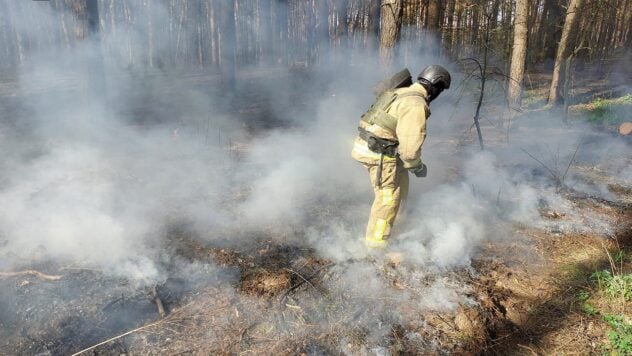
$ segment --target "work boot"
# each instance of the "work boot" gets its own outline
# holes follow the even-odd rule
[[[377,239],[372,237],[369,237],[365,238],[365,246],[369,249],[384,249],[387,245],[388,243],[386,239]]]

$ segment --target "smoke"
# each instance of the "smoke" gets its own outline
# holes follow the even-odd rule
[[[225,110],[230,100],[213,78],[183,76],[176,67],[149,68],[141,54],[146,34],[132,22],[112,28],[105,24],[102,35],[107,96],[87,97],[86,79],[96,80],[84,70],[97,54],[95,43],[78,43],[68,53],[51,47],[32,51],[19,76],[19,90],[14,99],[2,101],[3,120],[0,124],[0,207],[0,254],[3,268],[10,269],[22,263],[51,261],[95,267],[111,275],[152,283],[166,280],[165,262],[176,258],[165,253],[170,225],[185,225],[199,241],[250,247],[254,235],[312,247],[322,256],[341,264],[333,271],[340,277],[326,285],[335,294],[353,292],[411,303],[420,309],[451,310],[468,301],[468,288],[441,277],[450,269],[468,267],[485,241],[511,238],[514,225],[556,228],[540,216],[543,208],[568,212],[569,224],[580,220],[551,178],[551,171],[565,178],[564,185],[612,199],[606,184],[593,184],[584,180],[578,166],[599,162],[629,187],[632,171],[629,159],[615,160],[629,153],[629,145],[605,135],[587,134],[591,127],[560,128],[560,117],[525,118],[505,131],[485,119],[483,127],[489,150],[459,155],[463,137],[474,137],[469,130],[475,102],[460,97],[458,85],[433,102],[422,159],[429,165],[429,178],[412,178],[406,218],[399,222],[391,250],[403,253],[405,261],[412,266],[406,277],[416,283],[417,292],[395,293],[370,261],[373,257],[362,244],[373,193],[366,170],[349,157],[359,117],[372,101],[371,87],[383,76],[376,63],[351,50],[340,49],[306,74],[280,69],[272,79],[242,74],[241,114]],[[407,49],[397,63],[415,73],[427,64],[443,62],[435,57],[414,55],[412,43],[402,46]],[[58,15],[30,1],[27,6],[33,18],[52,24]],[[155,3],[150,16],[156,29],[170,22],[168,11]],[[375,311],[394,319],[405,311],[390,312],[394,304],[374,302]],[[20,26],[14,29],[31,39],[43,35],[36,27]],[[156,38],[155,55],[175,50]],[[611,223],[599,215],[590,226],[605,230]],[[457,66],[443,63],[455,73],[454,83],[461,82]],[[360,311],[368,309],[360,301],[349,306]],[[260,115],[245,104],[266,107]],[[367,315],[360,325],[371,325],[375,319]],[[386,328],[371,337],[383,340]],[[430,275],[438,276],[428,284],[423,281]],[[195,264],[181,269],[194,272]]]

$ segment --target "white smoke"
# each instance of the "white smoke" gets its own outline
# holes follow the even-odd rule
[[[324,256],[340,260],[366,257],[362,238],[373,194],[366,171],[349,156],[360,113],[372,102],[371,87],[382,75],[373,60],[341,50],[332,56],[331,63],[345,64],[344,59],[353,58],[351,65],[332,66],[325,58],[309,77],[290,83],[279,80],[245,84],[269,95],[271,112],[290,127],[268,131],[253,138],[236,117],[228,117],[218,106],[226,100],[224,94],[192,86],[174,72],[149,69],[140,54],[146,45],[141,24],[127,23],[114,30],[104,25],[102,48],[105,55],[105,73],[108,96],[86,102],[80,93],[85,89],[83,63],[95,55],[94,43],[78,43],[66,55],[51,47],[32,52],[20,77],[20,105],[30,110],[30,125],[21,134],[0,143],[5,155],[1,161],[0,204],[5,211],[0,218],[0,230],[8,243],[3,250],[24,252],[45,250],[47,258],[66,259],[97,265],[118,274],[129,274],[127,263],[140,275],[157,278],[159,267],[151,264],[157,260],[165,226],[173,217],[185,217],[202,239],[219,239],[223,230],[259,232],[299,240],[317,248]],[[445,151],[446,142],[460,136],[471,124],[472,104],[460,100],[457,111],[450,105],[459,99],[458,85],[431,104],[433,113],[428,123],[429,137],[422,154],[430,169],[429,179],[419,181],[412,177],[408,219],[399,226],[394,248],[403,250],[417,263],[444,267],[467,266],[483,240],[503,237],[502,220],[537,225],[539,218],[538,207],[542,199],[555,204],[545,178],[531,173],[542,167],[519,150],[524,141],[509,142],[505,148],[461,158]],[[564,159],[572,153],[578,135],[561,139],[549,117],[536,135],[530,134],[528,150],[545,142],[556,142],[564,148]],[[399,61],[415,74],[427,63],[441,61],[430,56],[416,57],[409,53]],[[29,3],[32,16],[50,24],[57,15]],[[156,3],[151,17],[156,28],[168,21],[168,12]],[[226,149],[226,140],[235,140],[244,146],[237,161]],[[32,27],[22,26],[15,29],[33,38],[43,35]],[[629,164],[617,167],[621,176],[630,176]],[[156,53],[173,50],[156,40]],[[238,233],[228,237],[237,245],[243,242]],[[295,74],[279,70],[281,78],[294,78]],[[6,137],[12,128],[6,124],[1,137]],[[620,152],[630,152],[627,145],[618,145]],[[519,126],[512,131],[511,141],[519,134]],[[453,166],[458,175],[447,178]],[[129,120],[130,112],[144,112]],[[297,97],[306,98],[306,102],[292,102]],[[518,161],[524,166],[516,170]]]

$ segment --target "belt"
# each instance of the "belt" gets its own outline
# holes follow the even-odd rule
[[[364,140],[368,142],[368,147],[371,151],[388,156],[393,158],[397,156],[397,151],[398,141],[381,138],[373,134],[362,127],[358,127],[359,137]]]
[[[397,151],[398,141],[389,140],[378,137],[361,127],[358,127],[359,133],[359,137],[367,142],[368,148],[372,151],[380,154],[380,160],[378,166],[376,181],[378,188],[382,189],[381,188],[382,182],[383,160],[385,155],[391,157],[397,157]]]

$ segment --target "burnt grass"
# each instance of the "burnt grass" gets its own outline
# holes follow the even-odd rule
[[[123,279],[113,279],[91,271],[69,271],[64,271],[64,277],[58,281],[41,281],[34,278],[14,278],[0,280],[0,316],[3,339],[0,349],[4,354],[45,355],[69,354],[91,344],[101,341],[122,330],[137,327],[156,318],[155,307],[144,292],[130,285]]]
[[[578,194],[569,198],[587,213],[605,212],[616,215],[618,230],[614,237],[570,234],[556,237],[541,229],[520,229],[513,241],[487,244],[472,262],[472,270],[459,269],[451,271],[448,278],[468,286],[467,297],[475,302],[450,311],[419,310],[411,300],[385,301],[375,311],[367,304],[351,303],[353,296],[329,288],[341,282],[340,275],[357,261],[333,262],[319,257],[313,249],[299,244],[258,238],[248,247],[237,249],[228,245],[205,243],[181,226],[169,229],[164,248],[173,256],[163,267],[168,277],[155,285],[137,285],[124,278],[113,278],[100,271],[61,266],[52,262],[32,265],[23,260],[20,267],[63,276],[61,280],[49,281],[34,276],[0,278],[0,354],[49,355],[70,354],[139,327],[157,322],[156,326],[115,340],[92,350],[88,354],[179,354],[230,354],[248,351],[258,354],[322,354],[359,353],[378,350],[371,324],[378,321],[390,327],[377,338],[385,351],[394,354],[415,354],[422,352],[445,354],[517,354],[527,352],[546,353],[560,346],[551,344],[578,335],[568,329],[580,323],[581,315],[573,305],[576,293],[584,287],[591,272],[608,265],[607,255],[573,261],[573,271],[565,271],[569,256],[590,246],[604,246],[628,249],[632,246],[630,227],[632,207],[628,204]],[[410,277],[418,267],[405,262],[395,263],[377,258],[361,261],[374,267],[394,291],[414,291]],[[599,341],[602,330],[584,333],[577,348],[583,352],[597,352],[587,346]],[[166,318],[160,319],[152,292],[154,286],[167,312]],[[179,268],[185,262],[214,267],[194,273]],[[420,285],[427,285],[438,276],[427,275]],[[317,316],[324,313],[333,316],[325,322]],[[564,218],[556,215],[545,215],[552,220]],[[404,315],[396,320],[392,315]]]

